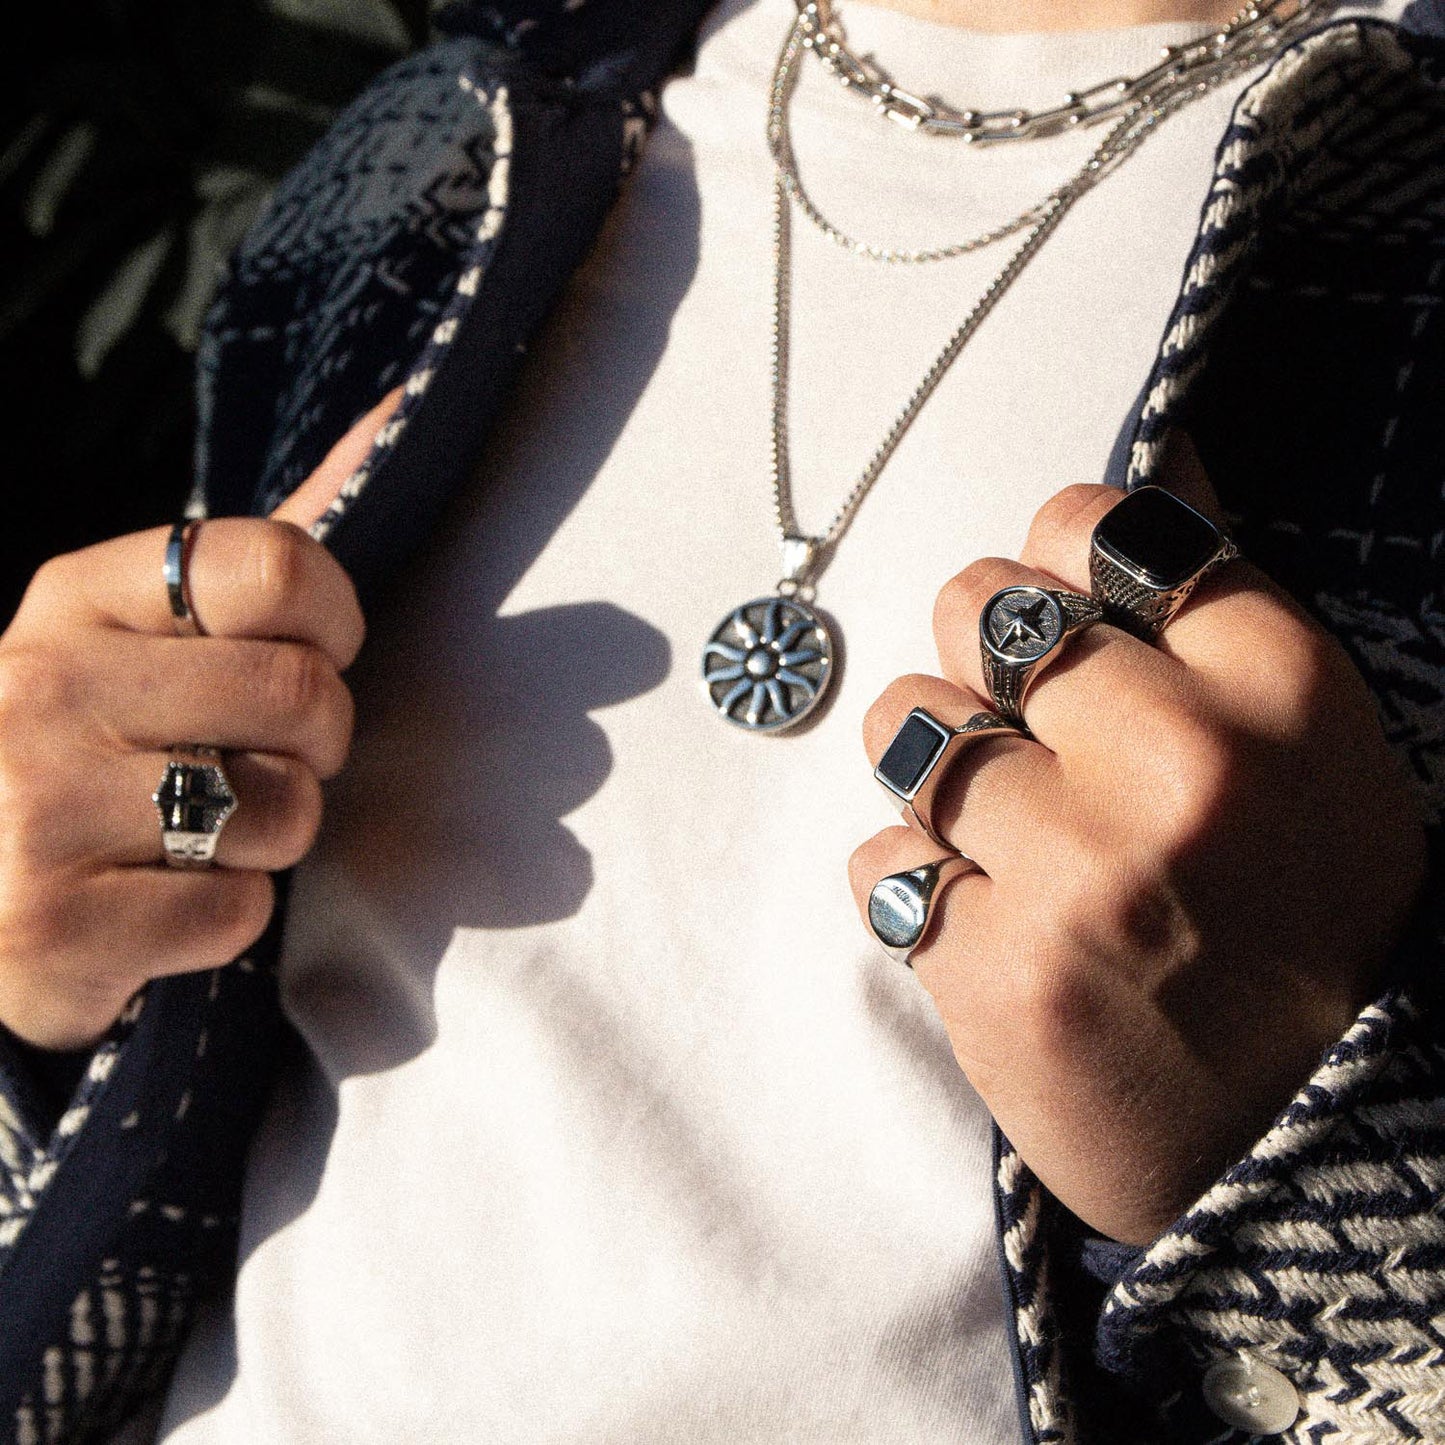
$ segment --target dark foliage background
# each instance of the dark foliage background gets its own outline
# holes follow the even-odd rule
[[[91,0],[84,4],[29,7],[29,39],[0,47],[0,473],[0,627],[7,623],[30,574],[49,555],[178,516],[189,488],[193,423],[192,352],[219,267],[281,176],[324,130],[336,112],[377,70],[425,39],[427,0]]]

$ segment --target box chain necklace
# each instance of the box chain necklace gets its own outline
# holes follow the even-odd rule
[[[850,52],[836,18],[818,3],[802,4],[777,60],[770,87],[767,138],[775,164],[773,192],[773,306],[771,340],[771,471],[775,521],[782,540],[784,574],[773,594],[748,601],[727,614],[703,647],[702,676],[708,700],[722,718],[752,733],[783,732],[815,713],[827,693],[834,669],[833,625],[814,610],[816,582],[903,436],[979,326],[1078,199],[1126,159],[1159,124],[1186,104],[1255,65],[1274,50],[1318,0],[1274,0],[1249,6],[1199,40],[1165,50],[1160,63],[1136,78],[1113,80],[1067,97],[1062,105],[1038,112],[961,110],[901,90],[873,63]],[[823,532],[807,535],[797,519],[792,497],[787,426],[792,204],[837,245],[862,257],[897,264],[949,260],[1023,231],[1023,238],[926,370]],[[1110,119],[1115,122],[1081,167],[1037,205],[997,227],[955,244],[918,250],[901,250],[858,241],[828,221],[808,197],[793,154],[788,116],[802,51],[810,49],[843,85],[868,97],[880,113],[912,129],[956,137],[973,146],[1027,140]]]

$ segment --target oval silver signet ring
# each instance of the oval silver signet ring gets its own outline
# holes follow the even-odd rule
[[[869,898],[868,917],[871,930],[887,953],[911,967],[911,955],[923,944],[929,932],[936,904],[947,884],[966,873],[981,871],[973,860],[961,854],[951,854],[915,868],[888,875],[873,886]]]

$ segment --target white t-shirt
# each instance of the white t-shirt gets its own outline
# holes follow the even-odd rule
[[[914,975],[882,954],[858,922],[844,868],[854,846],[897,819],[871,778],[859,737],[864,709],[898,673],[937,670],[929,617],[939,585],[980,554],[1016,554],[1038,505],[1067,483],[1096,480],[1151,361],[1175,295],[1238,82],[1178,114],[1067,218],[965,350],[867,498],[818,589],[848,648],[829,712],[802,735],[747,736],[711,714],[698,682],[700,646],[729,609],[769,590],[782,571],[768,488],[771,163],[762,140],[769,75],[793,13],[792,0],[725,0],[707,26],[694,73],[667,86],[656,132],[597,246],[538,342],[478,477],[379,617],[353,679],[360,708],[354,760],[330,790],[324,837],[296,876],[283,959],[284,1002],[308,1049],[287,1068],[250,1166],[236,1300],[204,1318],[178,1371],[160,1436],[172,1445],[440,1442],[1005,1442],[1019,1435],[992,1207],[989,1121]],[[934,355],[1002,264],[1008,244],[941,265],[888,267],[845,255],[799,218],[794,227],[792,449],[797,511],[820,530]],[[953,241],[1039,200],[1078,165],[1101,131],[985,151],[901,131],[826,78],[809,58],[795,105],[796,152],[816,200],[841,226],[897,246]],[[903,86],[984,107],[1042,104],[1110,76],[1141,70],[1190,27],[991,38],[856,5],[843,16],[856,49],[875,52]]]

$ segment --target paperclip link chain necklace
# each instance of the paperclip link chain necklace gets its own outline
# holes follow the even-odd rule
[[[801,42],[844,87],[866,98],[878,113],[909,129],[978,146],[1038,139],[1128,116],[1178,90],[1221,83],[1278,47],[1284,34],[1320,0],[1260,0],[1237,13],[1229,22],[1194,42],[1163,48],[1161,63],[1135,77],[1117,77],[1066,97],[1060,105],[1033,112],[1019,109],[1000,111],[960,110],[934,98],[923,99],[895,85],[871,58],[858,56],[848,49],[842,29],[825,0],[802,7],[796,27]],[[857,240],[828,220],[818,209],[804,186],[793,151],[786,103],[770,114],[767,139],[779,176],[798,210],[834,243],[856,255],[891,263],[916,263],[945,260],[980,250],[1032,225],[1079,180],[1073,175],[1036,205],[997,226],[956,244],[913,250],[888,248]]]
[[[770,85],[767,135],[776,166],[773,190],[773,297],[771,343],[771,475],[775,522],[782,539],[783,575],[772,593],[735,607],[712,633],[701,655],[703,684],[710,703],[724,720],[753,733],[779,733],[795,727],[816,712],[828,692],[837,651],[832,627],[813,607],[818,579],[906,432],[977,329],[1078,199],[1126,159],[1161,121],[1198,97],[1253,66],[1283,43],[1288,30],[1318,0],[1288,0],[1250,5],[1221,29],[1166,56],[1165,61],[1134,80],[1114,81],[1067,98],[1065,106],[1038,113],[957,111],[899,90],[875,67],[848,52],[836,19],[813,2],[801,5],[778,59]],[[896,263],[940,260],[970,252],[1022,231],[1019,244],[939,351],[821,534],[807,534],[798,521],[792,497],[788,437],[788,346],[791,318],[791,209],[794,203],[836,243],[863,257]],[[826,220],[806,196],[793,155],[788,117],[800,57],[809,49],[850,89],[866,93],[882,114],[921,130],[927,118],[974,118],[968,128],[936,130],[972,141],[1037,138],[1076,125],[1111,119],[1115,122],[1081,167],[1039,204],[1006,223],[966,241],[922,251],[905,251],[856,241]],[[1116,91],[1117,105],[1096,99],[1109,86]],[[1066,108],[1077,120],[1060,119]]]

